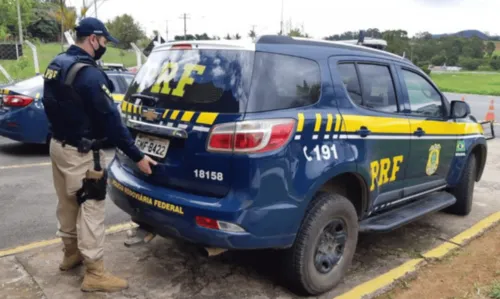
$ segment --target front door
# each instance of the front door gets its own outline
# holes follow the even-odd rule
[[[434,189],[438,189],[444,186],[455,152],[457,139],[456,125],[453,120],[448,120],[448,114],[449,106],[444,98],[435,86],[422,75],[412,70],[403,67],[398,69],[402,85],[410,106],[408,114],[412,136],[410,146],[410,163],[406,172],[407,189],[405,187],[405,197]]]

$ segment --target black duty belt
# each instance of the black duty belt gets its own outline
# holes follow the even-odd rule
[[[79,140],[71,139],[67,139],[55,137],[52,138],[54,139],[62,144],[62,146],[69,145],[74,147],[78,149],[78,152],[83,153],[87,153],[91,151],[92,150],[99,150],[103,147],[103,143],[105,139],[99,140],[92,140],[84,138],[82,138]]]

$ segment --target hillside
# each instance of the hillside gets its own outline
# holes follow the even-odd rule
[[[432,34],[433,38],[437,39],[443,37],[450,36],[457,37],[461,37],[468,38],[477,37],[483,40],[488,40],[492,38],[490,37],[484,33],[478,30],[464,30],[455,33],[447,34]]]

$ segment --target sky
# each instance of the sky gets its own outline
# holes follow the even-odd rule
[[[412,36],[419,32],[428,31],[434,34],[443,33],[452,33],[467,29],[475,29],[492,34],[500,34],[500,19],[498,15],[500,8],[500,0],[348,0],[344,1],[334,0],[186,0],[177,1],[167,0],[106,0],[98,6],[97,17],[105,21],[126,13],[132,15],[142,26],[149,37],[154,30],[159,30],[164,39],[168,22],[168,38],[172,40],[175,35],[183,35],[184,25],[182,16],[185,12],[188,16],[186,24],[188,34],[200,34],[205,32],[210,36],[216,35],[221,37],[238,34],[246,38],[249,31],[254,27],[257,34],[275,34],[280,31],[281,7],[283,1],[283,15],[286,27],[290,20],[293,27],[303,28],[306,33],[315,38],[319,38],[348,31],[356,31],[361,29],[378,28],[383,31],[389,29],[404,29]],[[81,7],[83,0],[67,0],[68,4]],[[94,8],[90,13],[94,16]]]

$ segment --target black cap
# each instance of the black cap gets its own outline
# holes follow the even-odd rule
[[[75,29],[78,36],[89,36],[93,34],[100,36],[104,36],[107,40],[116,44],[120,42],[116,38],[112,37],[103,22],[95,18],[88,17],[81,20],[79,24]]]

